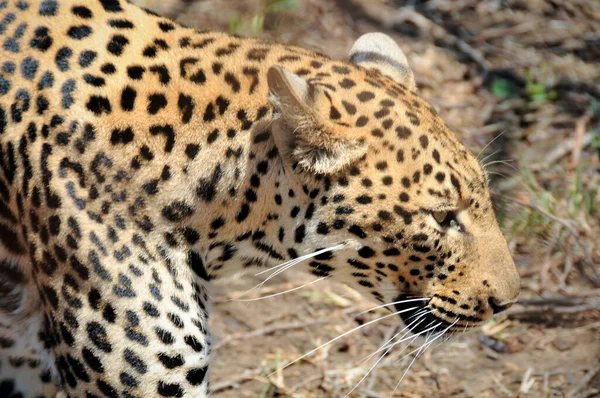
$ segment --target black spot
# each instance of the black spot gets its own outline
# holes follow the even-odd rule
[[[128,348],[124,350],[124,357],[125,359],[138,373],[143,374],[147,373],[147,365],[130,349]]]
[[[353,80],[346,78],[345,78],[339,83],[341,87],[345,89],[349,89],[355,86],[356,84]]]
[[[359,283],[362,286],[370,288],[374,287],[372,286],[374,285],[370,282],[366,280],[359,280],[358,284]]]
[[[133,110],[135,101],[137,94],[137,93],[132,87],[128,86],[126,86],[123,90],[121,96],[121,108],[125,111],[129,111]]]
[[[156,65],[151,67],[150,66],[150,71],[158,75],[160,83],[163,85],[167,85],[170,81],[171,79],[169,71],[164,65]]]
[[[139,382],[132,376],[126,373],[122,372],[121,374],[120,372],[119,378],[123,385],[127,387],[136,388],[139,384]]]
[[[85,50],[81,52],[79,59],[79,65],[83,68],[85,68],[92,64],[95,59],[96,59],[97,55],[98,54],[94,51],[89,50]]]
[[[199,385],[204,381],[207,371],[207,367],[202,367],[204,368],[195,368],[191,369],[187,372],[186,379],[190,384],[194,386]]]
[[[107,50],[111,53],[117,56],[119,56],[122,54],[125,47],[129,42],[129,41],[125,36],[118,34],[117,34],[112,37],[107,45]]]
[[[225,82],[229,85],[231,86],[232,90],[236,93],[240,91],[240,83],[238,79],[231,73],[227,72],[226,74],[225,72]]]
[[[218,107],[220,116],[221,115],[223,115],[228,108],[229,106],[229,101],[221,96],[218,96],[216,100],[216,103]]]
[[[57,66],[60,71],[64,72],[69,70],[70,69],[69,60],[72,55],[72,51],[70,48],[66,47],[61,47],[63,48],[60,48],[56,55],[55,60]]]
[[[360,102],[366,102],[372,100],[374,97],[375,99],[375,94],[371,92],[365,91],[363,91],[356,95]]]
[[[181,111],[182,123],[186,124],[190,121],[193,114],[193,111],[195,107],[195,103],[192,97],[180,93],[178,101],[178,107]],[[206,120],[206,113],[205,115],[205,122]],[[211,107],[212,110],[212,104]]]
[[[129,127],[128,127],[124,129],[115,129],[112,131],[111,138],[111,142],[113,145],[120,144],[127,144],[134,140],[134,135],[133,130]]]
[[[58,3],[54,0],[44,0],[40,5],[39,10],[39,14],[42,16],[55,16],[58,10]]]
[[[158,390],[157,390],[159,395],[165,397],[183,397],[184,392],[180,385],[175,383],[169,384],[159,380],[158,385]]]
[[[135,80],[139,80],[142,78],[144,71],[145,73],[145,68],[141,66],[137,65],[133,65],[135,66],[129,66],[127,69],[127,73],[130,78]]]
[[[188,144],[186,147],[185,152],[188,157],[189,158],[193,160],[196,156],[200,148],[199,145],[195,144]]]
[[[107,97],[95,95],[91,95],[86,105],[86,108],[95,114],[100,115],[104,113],[110,114],[112,110],[110,102]]]
[[[221,166],[217,165],[214,170],[212,175],[210,179],[204,178],[200,179],[198,187],[196,191],[197,196],[203,200],[208,201],[212,201],[212,200],[216,194],[216,187],[222,176]]]
[[[412,132],[409,128],[401,126],[400,126],[396,128],[396,131],[398,138],[403,139],[407,139],[412,133]]]
[[[335,213],[339,215],[344,214],[351,214],[355,211],[354,210],[352,207],[344,206],[339,206],[341,207],[337,207]]]
[[[81,18],[86,19],[92,18],[93,15],[90,9],[84,6],[74,6],[72,9],[72,13],[77,16]]]
[[[247,203],[243,203],[240,209],[240,210],[236,216],[236,221],[239,223],[243,222],[248,216],[250,212],[250,207]]]
[[[114,28],[121,29],[132,29],[134,28],[134,24],[130,21],[125,19],[111,19],[108,21],[108,25]]]
[[[347,262],[352,266],[355,268],[362,270],[367,270],[371,268],[366,264],[358,260],[354,259],[349,259]]]
[[[421,174],[419,171],[417,171],[413,173],[412,179],[413,183],[419,183]]]
[[[215,140],[216,141],[219,135],[219,131],[220,130],[216,129],[210,133],[207,137],[207,142],[208,144],[212,144]]]
[[[162,210],[162,215],[168,220],[172,222],[177,222],[181,220],[190,216],[193,214],[193,209],[185,203],[181,201],[176,201],[165,207]]]
[[[383,253],[386,256],[396,256],[400,255],[400,251],[396,248],[391,248],[384,250]],[[390,269],[392,269],[391,265],[389,265]]]
[[[104,9],[108,12],[112,12],[114,13],[123,11],[123,9],[121,8],[119,0],[100,0],[100,2]]]
[[[155,327],[155,332],[157,336],[162,343],[167,345],[171,345],[175,343],[175,339],[171,333],[159,327]]]
[[[51,46],[53,42],[53,38],[49,36],[49,28],[42,26],[35,29],[34,33],[34,37],[30,40],[30,46],[39,50],[43,52],[47,51]]]
[[[148,112],[152,115],[154,115],[167,106],[167,100],[164,94],[152,94],[148,97],[149,103],[147,109]]]
[[[168,22],[166,22],[162,21],[158,23],[160,29],[164,32],[168,32],[175,29],[174,25]]]
[[[305,237],[306,229],[304,225],[301,225],[297,227],[295,231],[295,238],[294,238],[296,243],[302,243]]]
[[[330,109],[330,113],[329,115],[330,119],[336,120],[340,119],[342,115],[341,114],[338,109],[333,106],[331,106]]]
[[[356,225],[353,225],[348,228],[348,230],[349,232],[359,237],[360,238],[366,238],[367,236],[367,235],[363,230],[362,228]]]
[[[173,369],[184,365],[185,362],[182,355],[180,354],[176,354],[178,355],[171,356],[165,353],[159,353],[158,356],[159,361],[162,363],[165,368],[169,369]]]
[[[85,82],[95,87],[100,87],[105,85],[105,80],[103,77],[91,75],[92,74],[86,74],[83,76]]]
[[[363,204],[368,204],[372,203],[372,199],[370,196],[366,195],[362,195],[358,197],[357,196],[356,200],[358,203]]]
[[[156,46],[149,45],[144,49],[142,54],[143,54],[144,57],[152,58],[156,57],[157,50]]]
[[[116,71],[116,70],[115,66],[111,63],[107,63],[103,65],[102,64],[101,71],[104,73],[110,75],[115,73]]]
[[[108,336],[104,327],[99,323],[94,321],[87,324],[87,330],[88,336],[97,348],[104,352],[109,353],[112,351],[112,347],[108,339]]]
[[[154,195],[158,193],[158,185],[159,181],[156,179],[154,179],[142,185],[142,189],[148,194],[150,195]]]
[[[91,350],[87,348],[83,348],[82,351],[82,356],[87,365],[95,372],[98,373],[104,373],[104,368],[102,363],[100,359],[96,356],[95,356]]]
[[[398,215],[403,218],[405,224],[407,224],[407,225],[412,223],[412,214],[401,207],[396,205],[395,207],[394,205],[394,212]]]
[[[39,62],[32,57],[29,56],[24,59],[21,64],[21,72],[23,76],[26,80],[33,80],[37,71],[39,66]]]
[[[77,40],[81,40],[87,37],[92,34],[92,29],[90,26],[84,25],[81,25],[77,26],[73,26],[68,30],[67,34],[72,38]]]
[[[358,253],[361,257],[366,258],[370,258],[374,256],[375,255],[375,251],[369,247],[367,246],[365,246],[358,250]]]
[[[152,126],[150,128],[150,134],[154,136],[157,135],[162,135],[166,138],[165,145],[165,149],[164,147],[165,152],[171,152],[173,148],[175,141],[175,134],[174,130],[172,126],[167,124],[162,126],[158,125]]]

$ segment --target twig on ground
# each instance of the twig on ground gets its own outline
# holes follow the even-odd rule
[[[534,308],[527,308],[510,311],[507,315],[510,319],[515,319],[524,322],[543,324],[550,326],[563,325],[569,325],[572,327],[576,327],[582,323],[586,324],[590,323],[594,323],[600,320],[600,299],[579,300],[575,299],[570,300],[566,299],[542,299],[540,300],[531,300],[527,302],[520,301],[519,303]]]
[[[563,142],[552,151],[548,155],[544,157],[544,160],[538,163],[534,164],[529,167],[532,171],[537,171],[544,170],[556,163],[565,156],[572,152],[578,143],[575,138]],[[596,133],[597,132],[591,132],[584,135],[579,145],[583,148],[591,144]]]
[[[213,393],[221,391],[232,388],[239,388],[242,383],[249,381],[254,380],[260,375],[261,371],[260,369],[256,369],[251,371],[248,371],[243,374],[221,382],[213,384],[211,384],[211,392]]]
[[[582,390],[600,371],[600,366],[596,366],[596,367],[590,370],[587,375],[583,377],[565,396],[567,398],[572,398],[576,396],[577,396],[578,392]]]
[[[536,28],[536,21],[528,21],[523,23],[506,28],[502,27],[498,28],[492,28],[485,30],[481,33],[473,38],[472,41],[477,44],[480,44],[488,40],[527,33]]]
[[[584,146],[584,139],[587,126],[591,119],[593,114],[591,110],[588,110],[577,120],[575,128],[575,138],[573,148],[571,154],[571,160],[569,166],[572,171],[577,168],[579,164],[581,153]]]
[[[519,304],[525,306],[576,306],[580,305],[585,304],[585,300],[581,298],[572,298],[557,297],[553,298],[529,299],[519,299],[516,304]]]

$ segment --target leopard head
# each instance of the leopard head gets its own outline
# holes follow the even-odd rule
[[[306,192],[319,192],[306,198],[313,208],[310,219],[303,221],[303,238],[297,241],[299,251],[305,253],[332,246],[340,250],[324,252],[309,261],[308,267],[313,274],[338,279],[382,303],[394,307],[406,320],[422,310],[421,321],[411,327],[417,331],[431,325],[436,328],[477,326],[513,303],[519,292],[519,276],[494,214],[487,177],[480,163],[458,140],[429,104],[418,96],[414,77],[403,52],[390,37],[372,32],[358,39],[350,53],[350,63],[334,63],[330,70],[309,79],[303,78],[281,67],[272,67],[268,74],[271,101],[276,110],[273,135],[290,178]]]

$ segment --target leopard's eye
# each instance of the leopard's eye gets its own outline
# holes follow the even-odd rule
[[[447,220],[449,216],[450,213],[447,211],[434,211],[432,214],[435,220],[441,225],[447,224]]]
[[[456,212],[452,211],[432,211],[432,215],[438,224],[444,229],[456,228],[462,232],[462,227],[457,220],[457,216]]]

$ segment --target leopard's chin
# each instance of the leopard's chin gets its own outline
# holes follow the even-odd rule
[[[414,300],[414,296],[402,295],[393,300],[395,309],[399,314],[404,323],[413,334],[424,334],[429,332],[434,333],[446,333],[451,329],[451,325],[446,321],[437,317],[431,309],[428,304],[430,300],[425,298],[421,300]]]

